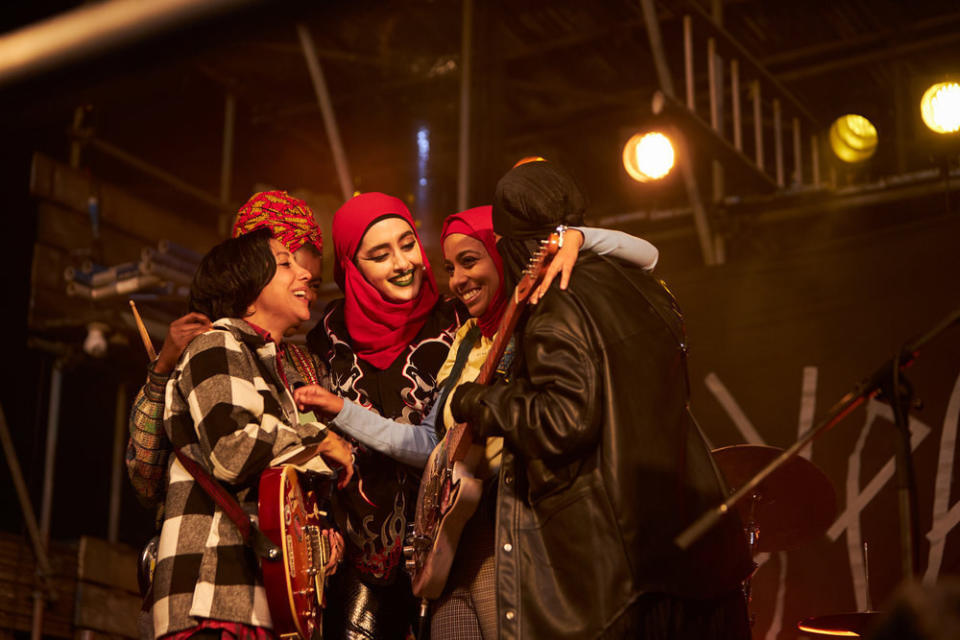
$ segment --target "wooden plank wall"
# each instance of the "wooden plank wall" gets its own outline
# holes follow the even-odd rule
[[[0,629],[10,631],[29,632],[32,626],[33,594],[35,587],[35,558],[31,547],[26,538],[6,532],[0,532]],[[56,600],[49,603],[44,614],[44,635],[49,637],[70,638],[74,635],[73,621],[77,574],[77,543],[54,542],[50,544],[48,553],[53,571],[52,582],[57,595]]]
[[[172,213],[135,197],[115,186],[93,179],[84,172],[60,163],[38,152],[34,157],[31,176],[31,195],[52,201],[86,215],[89,196],[94,195],[98,198],[102,227],[109,227],[146,240],[153,244],[160,238],[172,240],[201,253],[206,252],[218,239],[214,226],[201,224]],[[89,236],[80,240],[89,242]]]
[[[137,637],[137,620],[141,605],[136,574],[137,550],[126,545],[113,543],[90,537],[82,537],[79,547],[78,576],[75,624],[77,629],[91,630],[99,633],[114,634],[133,638]]]
[[[52,581],[57,597],[47,604],[43,618],[43,633],[45,637],[72,638],[79,637],[138,637],[137,620],[142,603],[136,579],[137,550],[126,545],[107,542],[96,538],[82,537],[79,543],[52,542],[49,551],[53,574]],[[33,594],[36,584],[34,554],[26,538],[6,532],[0,532],[0,633],[29,632],[32,626]]]
[[[28,314],[29,328],[38,329],[68,325],[83,326],[94,319],[111,323],[111,316],[127,317],[126,296],[97,301],[67,296],[63,273],[66,266],[77,266],[84,256],[89,256],[95,244],[98,261],[107,266],[139,260],[143,247],[155,247],[160,239],[170,240],[203,254],[219,240],[213,219],[206,224],[177,215],[131,195],[118,187],[94,179],[82,171],[71,168],[37,152],[33,159],[30,188],[31,194],[38,198],[37,217],[37,237],[32,268],[32,292]],[[182,310],[183,304],[158,303],[141,310],[155,339],[162,338],[168,322]],[[89,214],[90,196],[96,197],[100,221],[99,241],[95,243]]]

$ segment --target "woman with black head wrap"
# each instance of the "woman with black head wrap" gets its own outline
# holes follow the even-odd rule
[[[585,197],[573,178],[555,165],[544,161],[537,161],[523,164],[511,170],[497,184],[493,209],[493,222],[495,231],[502,237],[498,243],[497,248],[503,258],[508,290],[516,285],[527,262],[538,249],[542,240],[559,225],[570,226],[582,226],[587,204]]]
[[[676,551],[671,540],[702,511],[723,499],[724,488],[711,463],[709,450],[688,412],[684,329],[679,311],[670,293],[646,271],[611,258],[583,255],[566,291],[553,286],[520,322],[516,357],[506,382],[488,387],[463,383],[452,396],[453,418],[470,423],[478,435],[504,437],[497,506],[497,603],[501,638],[750,638],[745,603],[739,585],[752,568],[739,521],[732,514],[687,552]],[[540,242],[559,225],[579,224],[587,202],[572,178],[552,163],[538,162],[514,167],[498,182],[492,217],[507,278],[514,283]]]

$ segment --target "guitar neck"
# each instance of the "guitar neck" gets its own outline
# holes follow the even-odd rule
[[[476,380],[478,384],[488,385],[492,380],[496,372],[496,368],[504,354],[507,346],[519,319],[519,313],[522,307],[514,294],[509,301],[487,357]]]

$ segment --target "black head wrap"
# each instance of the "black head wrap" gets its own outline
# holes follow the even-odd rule
[[[548,162],[540,161],[521,165],[508,171],[497,183],[492,212],[494,230],[502,237],[496,246],[503,260],[505,283],[509,289],[516,285],[529,259],[538,249],[539,241],[545,239],[559,225],[581,225],[586,207],[586,199],[574,179],[560,168]]]

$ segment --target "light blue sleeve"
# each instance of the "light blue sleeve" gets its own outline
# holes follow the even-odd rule
[[[434,426],[436,422],[439,402],[435,404],[419,425],[400,423],[380,416],[350,401],[345,399],[341,410],[329,424],[366,445],[398,461],[419,468],[424,467],[432,451],[438,443]]]
[[[588,250],[599,255],[609,255],[637,265],[651,272],[657,264],[659,253],[656,247],[648,241],[620,231],[595,228],[574,227],[583,234],[583,244],[580,250]]]

